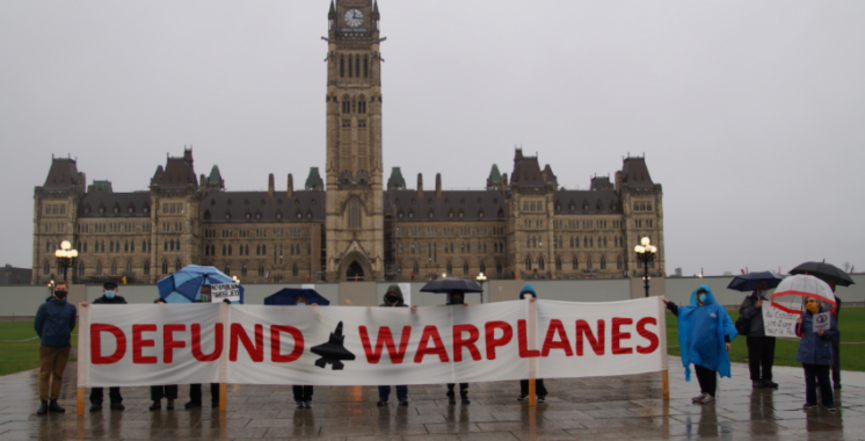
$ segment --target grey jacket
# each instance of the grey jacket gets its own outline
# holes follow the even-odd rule
[[[763,319],[762,310],[755,307],[755,305],[760,298],[753,293],[744,299],[739,309],[740,316],[749,321],[749,328],[748,337],[761,337],[765,336],[765,331]],[[764,302],[769,301],[764,299]]]

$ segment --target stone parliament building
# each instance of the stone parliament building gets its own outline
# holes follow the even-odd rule
[[[311,168],[303,187],[296,190],[290,173],[285,190],[276,191],[274,175],[269,176],[268,191],[228,191],[216,164],[208,176],[195,174],[192,148],[158,166],[146,191],[115,193],[109,181],[94,181],[90,186],[72,158],[53,158],[45,183],[34,190],[33,283],[46,283],[62,273],[53,254],[63,240],[69,240],[80,253],[70,278],[79,283],[125,278],[128,283],[152,283],[189,264],[212,265],[246,283],[364,280],[426,280],[443,275],[473,278],[482,271],[488,278],[559,279],[635,277],[642,275],[633,248],[646,235],[660,249],[649,274],[665,275],[662,188],[651,179],[644,157],[627,157],[613,177],[593,177],[588,190],[561,189],[552,168],[516,148],[510,176],[493,165],[483,190],[444,191],[437,173],[434,188],[425,189],[419,173],[415,189],[409,189],[398,167],[394,167],[385,183],[382,162],[382,92],[378,5],[372,0],[335,0],[328,13],[326,112],[326,164],[323,180],[317,167]]]

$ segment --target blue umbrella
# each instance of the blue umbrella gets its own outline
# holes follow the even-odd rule
[[[159,293],[161,298],[165,299],[167,303],[191,303],[200,301],[201,291],[202,286],[206,284],[211,285],[225,283],[236,283],[233,279],[215,268],[211,266],[205,266],[189,265],[157,282]],[[243,304],[244,294],[244,288],[239,285],[240,297],[240,303]]]
[[[295,305],[298,296],[302,296],[306,298],[310,304],[314,303],[322,306],[329,305],[330,301],[325,298],[312,289],[301,289],[285,288],[272,295],[265,298],[263,303],[266,305]]]
[[[764,271],[762,272],[753,272],[736,276],[730,283],[727,288],[732,290],[736,290],[746,292],[754,290],[760,282],[766,283],[766,289],[772,289],[777,287],[784,278],[784,277],[779,274],[768,271]]]

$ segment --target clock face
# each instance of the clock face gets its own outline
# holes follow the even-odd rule
[[[363,13],[358,9],[349,9],[344,16],[344,21],[346,25],[350,27],[355,28],[361,25],[363,21]]]

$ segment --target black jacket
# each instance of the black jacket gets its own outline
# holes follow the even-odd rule
[[[109,298],[104,295],[91,302],[94,304],[127,304],[126,300],[122,297],[117,295],[113,298]]]
[[[755,305],[762,298],[753,293],[744,299],[739,309],[740,316],[749,321],[749,330],[747,336],[750,337],[765,337],[765,330],[763,318],[762,309],[758,309]],[[764,299],[763,298],[764,304],[770,300]]]

